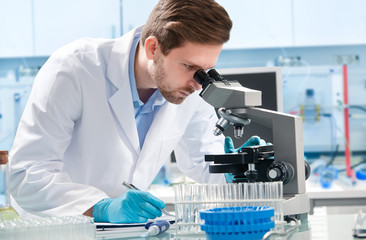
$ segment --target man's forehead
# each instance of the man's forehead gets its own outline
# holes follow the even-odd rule
[[[185,44],[179,47],[172,49],[171,54],[176,55],[185,63],[199,68],[205,69],[209,69],[215,67],[217,59],[222,49],[222,45],[216,45],[200,44],[196,43],[186,42]]]

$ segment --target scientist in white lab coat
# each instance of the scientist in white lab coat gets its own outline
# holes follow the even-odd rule
[[[10,154],[10,189],[18,210],[41,216],[54,216],[83,214],[93,216],[96,221],[121,222],[144,222],[149,218],[160,216],[165,203],[145,191],[174,149],[178,167],[186,175],[199,182],[225,182],[224,175],[210,175],[204,154],[223,152],[224,137],[213,137],[212,129],[217,119],[214,109],[200,98],[198,94],[201,87],[193,78],[195,71],[214,67],[223,45],[229,38],[232,23],[226,11],[213,0],[160,0],[145,25],[135,29],[118,39],[81,39],[58,50],[49,58],[36,77],[30,97],[19,125],[13,148]],[[124,181],[132,183],[143,191],[127,190],[120,184]]]

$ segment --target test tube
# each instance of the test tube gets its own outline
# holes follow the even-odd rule
[[[175,209],[176,223],[178,224],[182,222],[183,222],[184,211],[183,202],[182,204],[184,197],[183,198],[184,193],[185,184],[184,186],[184,184],[174,185],[175,197],[175,202],[176,200]]]
[[[200,225],[194,225],[196,224],[200,224],[200,220],[199,213],[200,208],[201,196],[200,195],[202,191],[201,190],[202,185],[197,184],[193,184],[195,185],[192,185],[192,205],[191,203],[192,210],[191,208],[192,214],[192,223],[193,223],[191,231],[196,232],[198,231],[197,227]]]
[[[261,199],[260,200],[264,199],[263,197],[264,193],[263,188],[264,190],[264,183],[262,182],[258,182],[256,183],[257,191],[257,199]]]

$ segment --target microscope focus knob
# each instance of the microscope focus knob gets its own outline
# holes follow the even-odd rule
[[[269,170],[268,173],[269,178],[273,180],[280,180],[282,173],[280,169],[278,168],[273,168]]]
[[[311,171],[311,167],[307,161],[305,161],[305,180],[306,180],[310,177]]]
[[[285,184],[291,181],[294,175],[294,171],[292,165],[287,162],[273,162],[269,167],[267,171],[267,178],[272,181],[282,181],[284,185]]]

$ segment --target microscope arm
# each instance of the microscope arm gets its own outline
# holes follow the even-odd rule
[[[234,114],[238,116],[250,119],[254,122],[269,128],[272,129],[275,156],[275,160],[277,161],[290,163],[293,167],[295,176],[290,182],[286,184],[286,188],[284,188],[284,194],[294,194],[305,193],[305,167],[302,131],[302,121],[300,117],[274,111],[258,108],[241,108],[239,109],[235,109]]]

